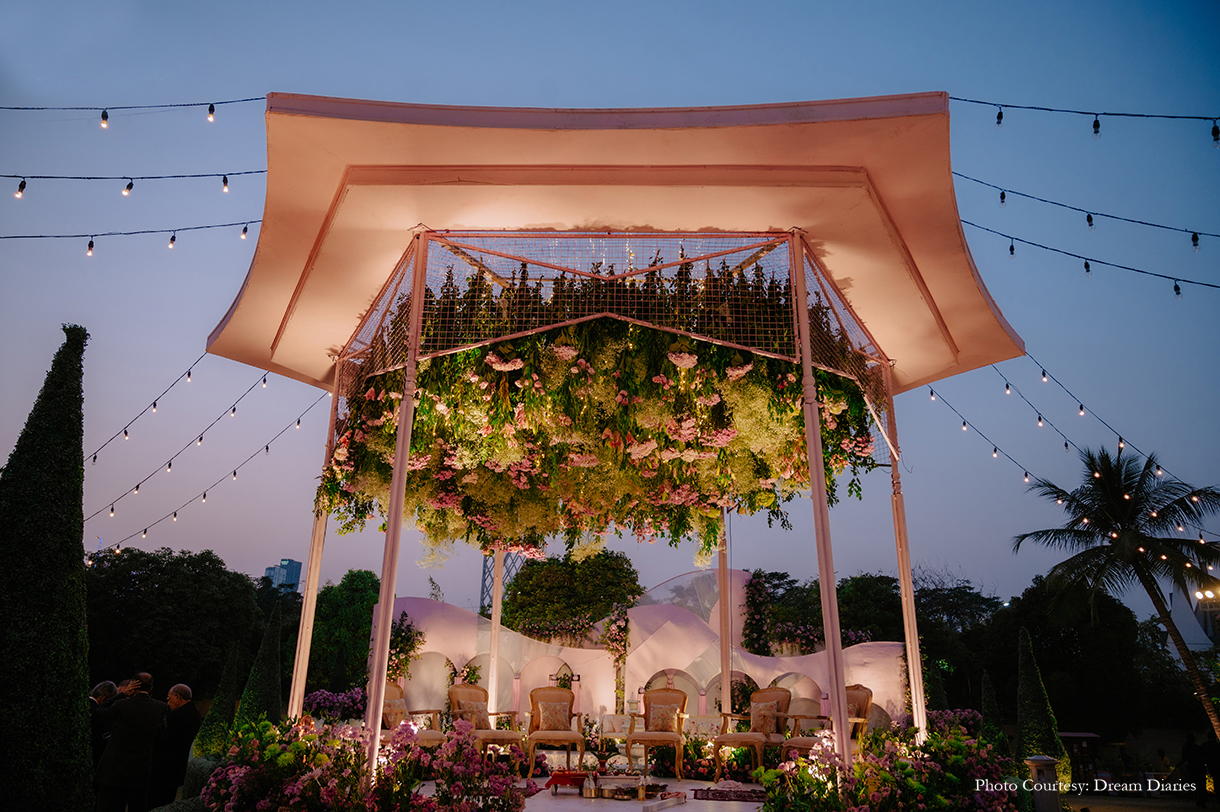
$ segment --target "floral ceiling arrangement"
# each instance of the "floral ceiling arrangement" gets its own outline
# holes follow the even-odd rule
[[[467,541],[487,552],[500,549],[543,558],[548,537],[562,537],[569,548],[596,545],[609,533],[630,533],[642,541],[695,539],[705,559],[719,544],[722,508],[749,515],[760,511],[788,526],[782,505],[810,484],[804,437],[799,364],[609,318],[598,318],[420,361],[404,515],[413,517],[433,555],[442,560],[455,540]],[[401,369],[369,377],[347,400],[348,414],[339,416],[335,451],[323,474],[316,505],[340,518],[342,533],[358,529],[373,515],[386,515],[404,374]],[[850,468],[849,494],[860,496],[858,474],[875,466],[869,414],[862,391],[851,379],[816,370],[829,496],[836,501],[835,476]],[[477,296],[456,296],[453,309],[429,295],[424,344],[447,328],[436,320],[470,321],[460,308],[468,299],[495,314],[495,300],[476,290]],[[814,327],[830,323],[824,304],[809,308]],[[786,310],[790,324],[791,305],[779,299],[767,306]],[[538,291],[508,286],[504,296]],[[774,282],[764,294],[771,299],[777,288]]]

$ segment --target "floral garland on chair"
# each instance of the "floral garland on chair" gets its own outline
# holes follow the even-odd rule
[[[719,543],[722,507],[747,514],[763,511],[786,527],[788,518],[780,506],[809,485],[798,365],[611,319],[600,319],[422,361],[419,366],[404,515],[413,516],[434,556],[443,559],[450,544],[465,539],[489,553],[499,548],[541,559],[547,537],[562,536],[569,547],[610,532],[629,531],[641,541],[696,539],[706,560]],[[358,529],[375,513],[384,514],[389,492],[404,373],[400,369],[366,379],[365,392],[351,396],[337,423],[335,451],[322,476],[315,505],[338,516],[342,533]],[[828,496],[836,502],[835,476],[850,468],[849,494],[860,496],[859,473],[875,466],[869,414],[860,388],[851,380],[815,369],[821,412]]]

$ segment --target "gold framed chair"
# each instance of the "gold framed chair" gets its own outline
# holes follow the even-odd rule
[[[582,765],[585,748],[583,725],[576,731],[572,726],[572,720],[583,718],[572,710],[575,700],[574,692],[569,689],[556,686],[542,686],[530,691],[531,712],[527,740],[527,778],[533,774],[536,747],[540,744],[565,745],[565,766],[571,771],[570,755],[572,746],[576,745],[578,749],[578,767]]]
[[[791,737],[783,743],[786,750],[807,750],[823,740],[820,731],[833,729],[833,723],[830,717],[811,713],[799,713],[794,710],[790,715],[792,722]],[[861,684],[854,684],[846,687],[849,723],[849,741],[853,752],[858,749],[860,736],[867,730],[872,701],[872,690]]]
[[[748,716],[721,712],[722,722],[721,734],[713,741],[714,757],[716,767],[714,781],[719,781],[722,770],[721,747],[747,747],[751,749],[753,763],[756,768],[762,765],[764,749],[768,746],[784,745],[791,694],[787,688],[771,687],[757,690],[751,694],[751,711]],[[750,721],[750,730],[742,732],[731,731],[729,726],[737,721]]]
[[[488,746],[494,744],[501,747],[507,747],[516,744],[519,748],[523,740],[515,711],[487,712],[488,690],[478,685],[464,684],[458,683],[448,689],[451,716],[455,719],[463,719],[474,724],[474,734],[477,747],[482,754],[486,754]],[[493,719],[504,716],[510,719],[510,729],[500,730],[493,727]]]
[[[683,730],[687,700],[686,692],[671,688],[649,690],[644,694],[642,714],[632,714],[631,728],[626,738],[626,747],[629,754],[634,746],[640,746],[643,751],[643,761],[645,772],[647,768],[648,749],[657,746],[673,746],[676,752],[675,769],[678,780],[682,780],[682,766],[685,741]],[[636,732],[638,721],[643,721],[643,730]]]
[[[820,731],[832,729],[831,718],[821,714],[821,704],[819,700],[804,698],[793,698],[790,703],[789,716],[791,723],[791,736],[782,743],[785,759],[790,751],[796,750],[807,756],[810,749],[822,741]],[[816,689],[815,695],[820,695],[820,689]]]

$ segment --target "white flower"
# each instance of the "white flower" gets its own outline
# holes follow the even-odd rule
[[[556,345],[552,347],[553,352],[563,361],[570,361],[578,355],[578,350],[574,347],[567,345]]]

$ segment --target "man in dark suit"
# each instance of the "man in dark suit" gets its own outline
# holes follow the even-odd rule
[[[110,726],[110,738],[96,772],[98,788],[97,812],[146,812],[153,747],[159,732],[164,726],[169,706],[149,696],[154,681],[149,673],[138,673],[124,690],[127,697],[99,709],[98,713]]]
[[[106,745],[109,732],[109,726],[103,723],[98,714],[102,707],[110,703],[118,693],[115,683],[108,681],[103,681],[94,687],[90,694],[88,702],[91,720],[91,743],[94,769],[96,769]]]
[[[167,699],[169,710],[165,727],[158,736],[153,752],[151,781],[148,800],[151,809],[174,802],[178,789],[184,782],[192,745],[201,725],[201,716],[193,702],[191,689],[183,684],[177,684],[170,689]]]

